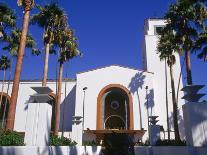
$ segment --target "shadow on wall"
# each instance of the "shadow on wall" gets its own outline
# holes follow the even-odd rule
[[[145,100],[146,98],[146,102],[144,104],[147,110],[149,111],[150,109],[149,116],[152,116],[152,110],[154,106],[154,90],[152,89],[150,89],[146,95]]]
[[[178,109],[178,123],[179,131],[181,139],[185,139],[185,133],[184,122],[183,118],[181,114],[182,110],[180,109]],[[174,132],[173,114],[173,112],[171,112],[169,118],[169,124],[171,130],[172,128]]]
[[[60,130],[62,130],[63,121],[64,123],[64,127],[63,131],[65,132],[72,131],[72,116],[76,115],[75,114],[75,102],[76,90],[76,86],[74,86],[70,92],[66,97],[61,104],[60,111]],[[64,92],[62,96],[64,99],[64,94],[65,96]],[[64,120],[63,119],[63,114],[64,116]]]
[[[5,147],[0,147],[0,155],[22,155],[23,153],[21,149],[17,149],[16,147],[4,146]]]
[[[128,86],[128,89],[129,87],[131,93],[135,94],[136,92],[138,99],[139,108],[140,122],[140,130],[142,127],[142,115],[141,104],[139,92],[139,89],[142,89],[144,84],[144,79],[146,78],[145,74],[144,76],[142,71],[141,73],[137,73],[133,76],[135,77],[132,77],[130,82]]]

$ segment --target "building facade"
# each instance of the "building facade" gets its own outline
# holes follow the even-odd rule
[[[131,136],[135,142],[141,140],[147,139],[148,135],[148,120],[149,116],[159,116],[159,125],[163,126],[164,130],[167,131],[166,99],[168,99],[170,126],[171,130],[173,130],[172,117],[172,105],[170,79],[169,71],[167,68],[167,74],[165,71],[165,62],[160,62],[156,49],[159,33],[159,29],[165,25],[164,21],[159,19],[150,19],[145,21],[145,32],[143,49],[142,53],[143,57],[143,69],[138,69],[130,68],[117,65],[108,66],[80,73],[77,73],[76,79],[72,80],[67,80],[63,82],[60,124],[60,131],[64,132],[64,135],[71,138],[80,144],[85,141],[97,141],[99,144],[104,139],[104,135],[114,132],[127,134]],[[25,132],[27,121],[28,110],[27,110],[31,97],[29,97],[35,93],[30,87],[41,86],[41,81],[30,80],[21,81],[20,85],[16,111],[14,130],[21,132]],[[7,81],[2,94],[3,98],[1,108],[1,125],[4,126],[6,119],[6,114],[9,105],[12,86],[12,81],[9,86]],[[177,85],[179,80],[180,70],[179,56],[176,56],[177,63],[174,67],[175,83],[178,90],[182,88],[182,79],[179,88]],[[53,93],[49,94],[52,98],[55,98],[56,90],[56,82],[49,79],[47,86],[53,90]],[[178,107],[180,108],[185,102],[180,98],[184,95],[179,90],[178,97]],[[182,121],[182,116],[180,112],[179,119],[179,126],[182,133],[183,133]],[[168,81],[167,84],[167,94],[166,91],[166,76]],[[162,136],[166,136],[164,132]],[[185,135],[181,134],[182,138]],[[54,117],[54,111],[52,117]],[[173,131],[171,133],[173,136]]]

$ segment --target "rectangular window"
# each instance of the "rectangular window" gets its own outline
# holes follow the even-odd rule
[[[156,35],[160,35],[161,34],[161,30],[162,30],[164,26],[154,26],[154,34]]]

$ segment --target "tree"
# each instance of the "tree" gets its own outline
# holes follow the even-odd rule
[[[3,96],[4,86],[6,75],[6,71],[10,66],[10,61],[7,56],[2,55],[0,59],[0,70],[4,71],[3,72],[2,87],[2,89],[0,99],[0,109],[1,107]]]
[[[43,73],[42,86],[46,86],[47,78],[48,66],[49,56],[50,50],[52,43],[54,40],[55,23],[57,23],[60,18],[64,15],[64,11],[58,7],[55,3],[53,3],[49,5],[44,5],[46,6],[42,7],[38,5],[37,8],[39,9],[39,13],[32,16],[31,21],[32,24],[37,24],[41,27],[44,28],[44,32],[43,37],[45,48],[45,53],[44,66]]]
[[[16,57],[18,56],[18,50],[21,38],[21,36],[22,32],[19,29],[15,28],[16,29],[11,30],[10,34],[5,37],[4,36],[5,47],[4,45],[2,49],[8,51],[11,56]],[[31,49],[33,55],[39,55],[40,53],[40,52],[36,47],[36,43],[32,36],[29,34],[27,34],[26,39],[25,47],[29,49]]]
[[[6,31],[5,33],[7,27],[12,27],[12,28],[16,26],[16,16],[13,11],[14,10],[12,10],[6,5],[2,3],[0,3],[0,39],[6,35]]]
[[[180,47],[179,50],[180,53],[185,53],[186,61],[187,82],[188,86],[193,84],[192,79],[191,67],[190,58],[190,54],[194,49],[196,40],[198,39],[201,33],[204,29],[204,27],[206,16],[206,10],[205,3],[201,1],[189,0],[178,0],[178,2],[170,6],[169,10],[168,11],[165,16],[165,19],[167,19],[167,24],[166,26],[175,33],[175,38],[176,42],[175,43]]]
[[[64,62],[68,61],[73,58],[81,54],[77,48],[76,38],[74,36],[72,30],[67,27],[67,23],[63,23],[66,21],[66,17],[64,16],[63,15],[62,19],[58,25],[60,25],[59,29],[56,32],[56,36],[57,40],[56,44],[58,45],[59,49],[59,71],[58,82],[58,86],[56,98],[55,115],[55,121],[54,134],[57,135],[58,135],[59,128],[60,114],[61,93],[62,88],[62,84],[63,66]]]
[[[163,28],[162,32],[161,30],[161,35],[159,39],[158,47],[158,51],[160,59],[163,60],[167,60],[167,63],[170,70],[171,86],[172,94],[173,112],[173,119],[175,134],[175,139],[176,141],[180,141],[179,129],[178,125],[178,121],[177,114],[178,114],[177,109],[177,103],[175,89],[174,79],[173,70],[173,66],[176,62],[175,55],[174,57],[173,51],[179,49],[175,43],[176,40],[173,31],[166,29],[168,28]]]
[[[22,6],[24,10],[23,21],[22,31],[21,35],[20,44],[18,50],[17,60],[14,77],[12,90],[11,97],[11,103],[10,103],[6,126],[6,129],[9,130],[13,130],[14,126],[14,124],[16,108],[17,99],[18,95],[20,78],[22,67],[22,65],[24,54],[26,42],[26,36],[27,38],[29,20],[30,12],[34,4],[34,0],[18,0],[17,2],[19,6]]]
[[[198,58],[203,59],[205,61],[207,61],[207,30],[202,33],[201,34],[198,40],[196,41],[194,50],[197,51],[199,51]]]

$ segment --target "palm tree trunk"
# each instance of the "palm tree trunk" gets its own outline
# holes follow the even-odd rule
[[[169,116],[168,107],[168,89],[167,82],[168,84],[167,73],[167,62],[165,57],[165,79],[166,91],[165,89],[166,93],[166,114],[167,118],[166,116],[167,120],[167,126],[168,140],[170,140],[170,132],[169,122],[169,118],[168,114]]]
[[[45,46],[45,55],[44,64],[43,75],[42,86],[46,86],[47,82],[47,79],[48,67],[49,55],[50,45],[48,42]]]
[[[178,125],[177,110],[177,105],[175,91],[174,81],[173,70],[172,65],[168,66],[170,67],[170,71],[171,83],[172,94],[173,108],[173,119],[174,127],[175,135],[175,139],[176,141],[180,141],[180,138]]]
[[[24,13],[23,22],[22,32],[21,36],[20,43],[18,51],[17,61],[15,71],[13,83],[13,85],[11,97],[11,103],[10,103],[8,115],[7,120],[6,129],[9,130],[13,130],[14,126],[15,116],[17,100],[18,96],[19,86],[20,78],[22,67],[23,60],[25,48],[26,42],[26,38],[28,30],[29,18],[30,11],[26,9],[25,9]]]
[[[192,77],[191,66],[190,53],[189,51],[185,51],[186,62],[186,66],[187,78],[187,83],[188,85],[192,85],[193,84],[192,81]]]
[[[56,102],[55,109],[55,124],[54,131],[54,135],[58,135],[60,118],[60,107],[61,99],[62,83],[63,68],[63,64],[64,63],[60,62],[59,72],[58,87]]]
[[[6,70],[4,70],[3,73],[2,88],[0,100],[0,108],[1,108],[3,97],[4,86],[6,75]]]

